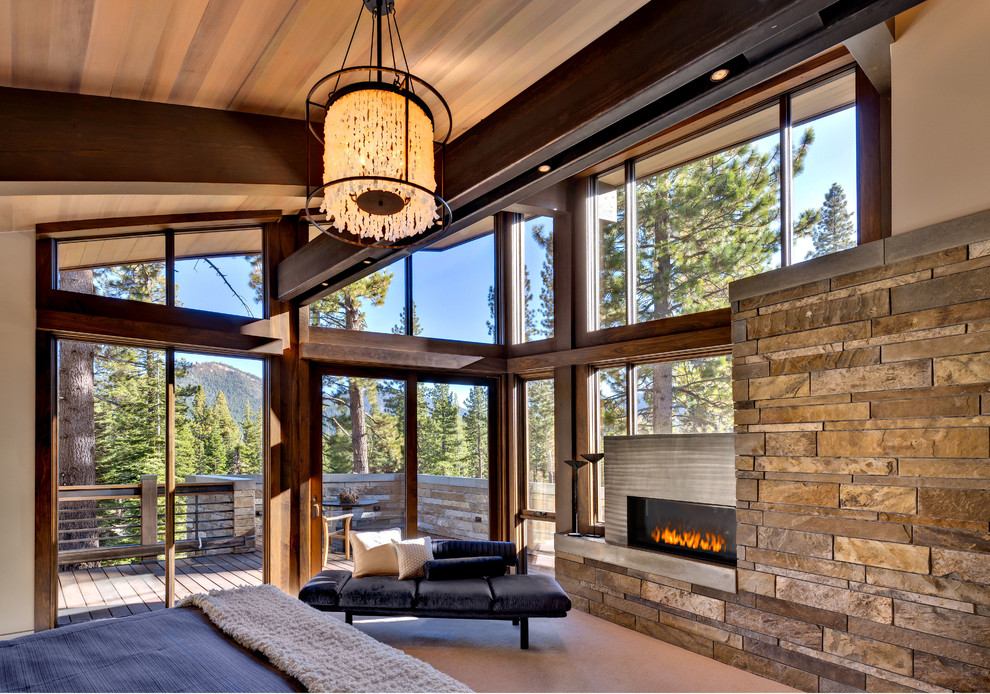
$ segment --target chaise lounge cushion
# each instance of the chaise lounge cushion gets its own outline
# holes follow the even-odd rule
[[[340,592],[339,607],[344,608],[384,609],[393,610],[411,610],[415,599],[417,582],[413,580],[399,580],[393,576],[368,576],[360,578],[352,578],[346,582]]]
[[[441,581],[461,579],[481,578],[504,575],[506,571],[506,564],[504,558],[499,556],[490,557],[471,557],[436,559],[427,562],[424,566],[425,578],[429,581]]]
[[[497,614],[513,614],[564,613],[571,608],[571,602],[567,595],[551,577],[537,574],[495,576],[488,579],[493,597],[492,611]]]
[[[487,613],[491,611],[492,603],[492,594],[487,581],[483,578],[475,578],[441,581],[420,581],[416,605],[416,610],[460,613]]]
[[[324,570],[317,574],[304,586],[299,595],[299,599],[315,607],[337,607],[339,600],[339,594],[342,587],[351,578],[351,572],[344,570]]]
[[[502,541],[452,540],[435,540],[433,542],[433,559],[441,559],[467,557],[480,557],[501,556],[509,567],[516,566],[517,558],[515,543]]]

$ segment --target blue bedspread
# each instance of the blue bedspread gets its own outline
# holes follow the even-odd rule
[[[200,611],[183,608],[156,611],[119,619],[111,619],[68,626],[29,635],[0,643],[0,691],[96,692],[296,692],[290,681],[255,659],[216,631]]]

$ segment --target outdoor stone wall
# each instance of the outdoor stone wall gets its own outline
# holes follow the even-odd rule
[[[229,553],[242,553],[253,552],[262,547],[263,536],[256,514],[257,483],[253,477],[190,475],[185,477],[185,482],[232,482],[233,494],[201,495],[182,498],[189,503],[188,511],[197,514],[185,519],[185,536],[192,540],[198,536],[207,537],[244,537],[244,545],[236,547],[187,552],[188,556],[198,556]]]
[[[420,535],[466,539],[489,539],[489,483],[487,479],[418,475],[418,518]],[[323,499],[336,498],[342,488],[354,489],[363,497],[373,497],[381,502],[373,506],[354,508],[353,528],[358,531],[405,527],[405,490],[404,474],[323,474]]]
[[[489,525],[489,481],[485,479],[418,475],[418,494],[419,498],[418,519],[420,536],[442,537],[471,540],[488,540],[490,536]]]
[[[986,213],[963,222],[904,235],[733,284],[733,384],[736,412],[738,547],[737,593],[730,593],[557,551],[556,573],[578,608],[668,642],[807,691],[985,691],[990,689],[990,288],[990,218]]]

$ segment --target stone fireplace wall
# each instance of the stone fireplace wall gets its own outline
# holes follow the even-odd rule
[[[556,574],[577,608],[716,659],[808,691],[987,691],[990,687],[990,285],[990,215],[983,213],[733,284],[734,392],[736,403],[738,550],[737,592],[727,592],[558,551]]]

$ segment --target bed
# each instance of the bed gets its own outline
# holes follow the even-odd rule
[[[462,684],[425,663],[380,642],[333,617],[312,608],[270,586],[256,586],[190,596],[179,607],[132,616],[73,625],[0,642],[0,691],[98,692],[172,692],[417,691],[470,691]]]

